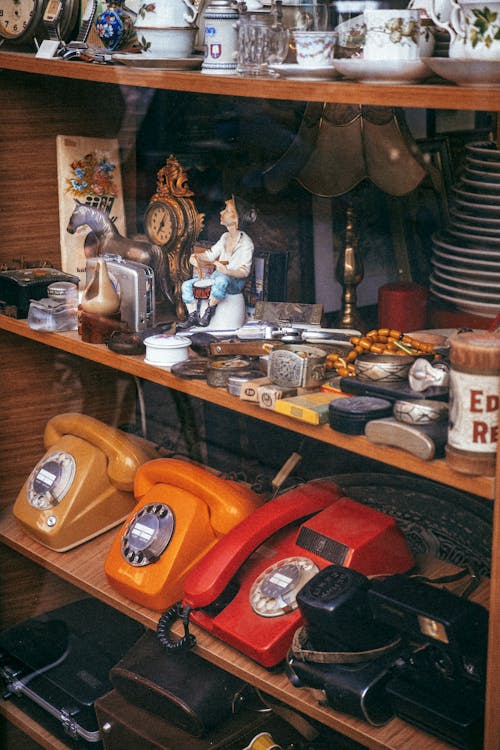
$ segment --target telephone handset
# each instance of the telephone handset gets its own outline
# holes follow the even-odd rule
[[[215,475],[204,467],[174,458],[160,458],[145,464],[136,472],[134,492],[138,504],[125,520],[120,532],[114,540],[105,562],[105,572],[109,582],[115,589],[132,600],[157,611],[161,611],[175,602],[182,596],[184,578],[203,555],[234,527],[253,513],[260,503],[258,495],[236,483]]]
[[[315,480],[287,491],[256,510],[251,517],[238,525],[214,546],[184,580],[184,597],[176,612],[188,613],[192,621],[266,667],[274,667],[285,658],[294,633],[302,621],[296,598],[298,591],[321,569],[334,563],[353,568],[367,575],[407,571],[415,564],[405,538],[392,517],[346,497],[335,483],[329,480]],[[169,610],[159,622],[159,636],[167,650],[179,647],[179,643],[168,638],[168,630],[173,610]],[[191,646],[192,640],[186,638],[183,642]]]
[[[46,425],[44,433],[45,454],[29,475],[14,504],[13,513],[28,533],[46,546],[60,552],[66,551],[104,532],[121,522],[133,506],[133,485],[135,473],[140,466],[157,454],[144,441],[89,416],[77,413],[65,413],[53,417]]]

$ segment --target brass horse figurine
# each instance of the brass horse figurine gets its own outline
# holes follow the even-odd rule
[[[168,259],[160,246],[151,243],[147,241],[130,239],[120,234],[113,222],[106,213],[94,207],[82,203],[75,199],[75,206],[66,229],[67,233],[74,234],[79,227],[86,226],[92,231],[85,237],[84,247],[85,257],[92,257],[105,254],[115,254],[129,260],[134,261],[150,266],[154,270],[157,305],[163,299],[174,305],[170,280],[170,271]]]

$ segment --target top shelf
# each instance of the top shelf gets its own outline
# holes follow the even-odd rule
[[[500,111],[500,88],[462,87],[447,83],[386,85],[374,84],[358,84],[340,80],[320,81],[293,79],[255,79],[234,75],[217,75],[188,71],[168,71],[136,68],[120,65],[96,64],[56,59],[37,58],[33,53],[2,51],[0,55],[0,69],[113,84],[198,93],[295,101],[312,101],[402,107],[414,107],[438,109],[485,111]]]
[[[204,381],[183,379],[173,375],[165,369],[145,363],[143,356],[129,356],[113,353],[104,345],[84,343],[76,332],[50,333],[35,331],[28,326],[26,321],[0,315],[0,329],[67,352],[131,375],[187,394],[191,396],[291,431],[365,457],[487,499],[494,499],[495,486],[494,477],[472,476],[453,471],[444,460],[423,461],[404,450],[373,444],[363,436],[349,436],[332,429],[327,425],[312,425],[240,399],[228,393],[226,389],[209,386]]]

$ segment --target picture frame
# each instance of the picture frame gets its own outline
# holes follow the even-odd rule
[[[287,286],[288,254],[287,250],[281,251],[264,249],[254,251],[252,271],[245,288],[247,320],[255,320],[256,308],[262,302],[284,302],[287,298]]]

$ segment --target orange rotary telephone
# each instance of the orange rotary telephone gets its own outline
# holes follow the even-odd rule
[[[302,621],[295,594],[321,569],[335,562],[368,575],[404,572],[413,567],[414,562],[405,538],[393,518],[345,496],[333,482],[325,479],[312,481],[287,491],[259,508],[218,542],[185,579],[183,604],[173,607],[161,617],[158,633],[167,651],[193,645],[193,637],[179,641],[171,640],[168,635],[170,623],[176,616],[189,614],[191,620],[266,667],[274,667],[285,658],[294,633]]]
[[[47,423],[44,434],[44,444],[47,451],[30,474],[16,500],[13,509],[14,514],[28,533],[46,546],[57,551],[64,552],[121,523],[133,506],[133,484],[135,473],[139,466],[157,454],[137,438],[89,416],[76,413],[65,413],[56,416]]]
[[[238,484],[216,476],[201,466],[172,458],[163,458],[148,462],[136,474],[134,491],[138,503],[126,520],[120,532],[114,541],[105,562],[105,573],[111,585],[122,594],[142,605],[160,611],[177,601],[182,595],[184,577],[203,555],[237,524],[251,514],[260,503],[257,495]]]

